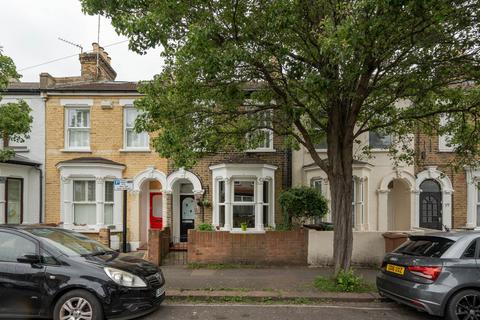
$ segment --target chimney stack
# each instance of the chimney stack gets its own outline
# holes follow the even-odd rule
[[[79,58],[81,65],[81,76],[82,80],[91,81],[114,81],[117,75],[115,71],[111,66],[111,59],[106,51],[99,44],[94,42],[92,45],[93,50],[90,52],[81,53]]]

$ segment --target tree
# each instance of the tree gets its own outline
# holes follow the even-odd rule
[[[129,37],[131,49],[141,52],[148,48],[162,45],[165,65],[161,73],[141,89],[146,96],[135,105],[145,111],[136,128],[160,132],[152,144],[162,156],[173,158],[178,166],[191,166],[196,159],[210,152],[250,148],[259,139],[248,139],[250,133],[267,128],[285,137],[286,147],[304,146],[318,166],[326,172],[331,186],[331,207],[334,226],[334,259],[336,271],[349,269],[352,249],[352,218],[351,214],[353,149],[359,136],[371,131],[395,135],[398,141],[391,147],[391,154],[400,161],[407,161],[412,155],[410,139],[417,129],[429,132],[437,131],[439,114],[450,113],[453,120],[438,130],[455,133],[454,138],[459,153],[471,159],[478,153],[479,119],[479,90],[469,84],[479,81],[479,1],[379,0],[261,0],[174,1],[82,0],[84,12],[108,16],[118,32]],[[323,139],[327,140],[327,159],[322,159],[313,146]]]
[[[14,151],[9,148],[9,141],[22,142],[28,137],[33,119],[30,115],[31,109],[25,101],[21,100],[17,102],[12,102],[0,105],[0,138],[3,142],[3,148],[0,149],[0,163],[9,160],[14,155]],[[0,46],[0,95],[6,88],[11,80],[19,79],[20,75],[17,73],[15,65],[10,57],[3,55]]]
[[[302,224],[305,223],[305,219],[320,218],[324,216],[328,213],[328,205],[327,201],[320,192],[320,191],[314,188],[303,186],[299,187],[295,187],[282,192],[279,197],[279,202],[284,210],[285,218],[283,223],[287,226],[291,226],[293,218]]]

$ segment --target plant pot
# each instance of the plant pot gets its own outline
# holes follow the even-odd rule
[[[248,228],[247,224],[243,224],[242,222],[241,226],[241,230],[243,231],[247,231],[247,226]]]

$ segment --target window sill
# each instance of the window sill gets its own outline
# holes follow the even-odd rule
[[[455,151],[455,149],[450,149],[444,148],[446,149],[440,148],[439,148],[438,152],[441,153],[454,153]]]
[[[370,152],[375,153],[388,153],[391,151],[387,148],[383,149],[377,148],[373,149],[371,149]]]
[[[61,149],[60,151],[64,153],[92,153],[91,149]]]
[[[99,233],[100,229],[107,228],[107,226],[100,228],[99,228],[95,226],[87,225],[89,226],[73,226],[70,230],[81,233],[89,234],[91,233],[92,234]],[[112,233],[115,233],[122,232],[122,228],[113,228],[115,229],[110,229],[111,234]]]
[[[123,149],[119,149],[119,152],[124,153],[149,153],[153,152],[149,149],[137,149],[125,148]]]

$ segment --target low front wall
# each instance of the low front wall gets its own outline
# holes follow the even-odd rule
[[[193,230],[188,230],[188,263],[213,264],[246,264],[269,265],[307,265],[308,231],[302,229],[293,231],[269,231],[259,234],[221,232],[208,232]]]
[[[352,265],[375,266],[380,266],[385,254],[385,242],[382,232],[353,232],[353,242]],[[333,264],[333,231],[323,231],[309,230],[308,235],[308,264],[318,266]]]

